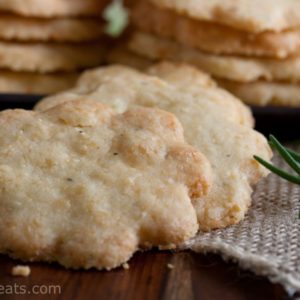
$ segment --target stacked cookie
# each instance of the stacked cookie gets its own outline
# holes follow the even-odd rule
[[[145,1],[128,1],[135,30],[129,42],[129,49],[134,53],[153,61],[165,59],[188,62],[206,71],[215,77],[218,83],[251,105],[263,105],[300,106],[300,2],[291,0],[274,0],[255,1],[251,0],[233,1],[215,0],[211,1],[201,0],[176,1],[172,0],[149,0]]]
[[[100,65],[103,61],[104,54],[103,31],[103,22],[100,16],[108,0],[49,0],[43,1],[39,0],[21,1],[16,0],[12,1],[0,1],[1,16],[0,21],[0,92],[26,93],[45,94],[57,92],[70,87],[76,82],[81,70]]]

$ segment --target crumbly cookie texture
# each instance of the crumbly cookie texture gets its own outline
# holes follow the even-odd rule
[[[272,153],[265,138],[251,128],[228,119],[222,107],[210,101],[208,97],[186,91],[173,84],[158,78],[159,72],[157,71],[156,77],[147,75],[132,69],[120,66],[112,66],[105,68],[99,68],[85,73],[78,81],[78,86],[71,90],[43,100],[37,105],[36,109],[42,111],[63,102],[84,98],[89,98],[108,105],[121,112],[135,105],[142,105],[148,107],[158,107],[175,114],[183,125],[186,140],[198,149],[209,159],[213,169],[213,185],[207,196],[195,199],[193,203],[197,211],[198,221],[201,229],[208,230],[235,224],[243,219],[251,203],[252,185],[256,184],[259,180],[268,174],[267,170],[254,160],[253,155],[258,155],[266,160],[271,159]]]
[[[65,0],[25,0],[27,1],[19,0],[0,0],[0,9],[1,11],[13,13],[23,15],[29,17],[44,17],[44,18],[74,16],[100,16],[103,9],[109,2],[108,0],[71,0],[73,1]]]
[[[293,0],[225,0],[184,0],[150,0],[150,2],[160,7],[168,9],[195,19],[208,21],[228,25],[232,27],[252,32],[260,32],[268,30],[273,31],[280,31],[300,25],[300,2]]]
[[[178,120],[170,113],[157,109],[135,106],[121,114],[116,113],[106,105],[87,100],[79,100],[65,103],[44,112],[37,112],[21,110],[8,110],[0,113],[0,218],[0,252],[18,258],[31,261],[56,261],[66,267],[75,268],[85,268],[110,269],[124,264],[140,248],[156,246],[172,248],[195,235],[198,229],[197,217],[193,204],[195,200],[206,195],[211,183],[211,168],[206,158],[196,149],[185,143],[182,128]]]
[[[153,5],[146,1],[137,1],[131,12],[132,20],[134,24],[139,30],[155,34],[162,37],[170,38],[185,45],[204,51],[216,54],[232,54],[254,56],[263,56],[279,58],[285,58],[292,55],[298,55],[300,48],[300,31],[299,27],[294,28],[280,32],[266,31],[256,34],[250,33],[215,23],[197,20],[184,15],[181,15],[171,10],[158,7]]]
[[[12,275],[15,276],[28,277],[30,275],[31,271],[30,267],[29,266],[17,265],[12,268]]]
[[[263,79],[269,81],[277,81],[300,82],[300,56],[292,56],[286,59],[282,60],[267,58],[259,58],[235,56],[209,54],[191,47],[186,46],[166,38],[162,38],[151,34],[140,32],[135,32],[130,39],[128,47],[134,53],[154,61],[163,60],[168,60],[178,62],[184,62],[196,66],[215,77],[241,82],[251,82]]]

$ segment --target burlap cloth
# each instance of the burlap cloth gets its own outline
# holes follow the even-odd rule
[[[292,184],[274,175],[270,175],[267,179],[263,180],[256,188],[253,197],[253,204],[249,212],[244,221],[237,225],[226,229],[218,230],[208,233],[201,233],[194,239],[184,245],[184,249],[190,249],[197,252],[212,252],[221,254],[224,259],[234,260],[243,268],[250,270],[259,275],[267,276],[273,282],[279,283],[283,285],[289,293],[300,292],[300,221],[298,218],[298,212],[300,208],[300,186]],[[277,165],[284,166],[283,162],[276,156],[274,161]],[[300,151],[300,144],[292,146],[295,150]]]

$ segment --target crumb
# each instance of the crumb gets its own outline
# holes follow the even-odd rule
[[[12,274],[13,276],[17,276],[28,277],[30,275],[31,271],[30,267],[28,266],[16,265],[18,266],[13,267],[12,270]]]
[[[128,270],[130,267],[128,263],[125,263],[121,266],[126,270]]]
[[[168,265],[167,263],[167,267],[170,269],[174,269],[174,265],[169,263]]]

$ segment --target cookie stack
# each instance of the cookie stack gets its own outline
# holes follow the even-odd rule
[[[207,231],[236,224],[243,219],[251,203],[252,186],[269,173],[253,159],[254,153],[267,160],[273,156],[266,139],[252,128],[253,122],[249,108],[227,92],[217,87],[211,78],[194,67],[182,64],[163,63],[152,66],[143,73],[124,66],[112,66],[95,68],[84,73],[72,89],[43,99],[35,106],[34,111],[12,110],[0,112],[0,177],[1,181],[0,198],[0,252],[27,261],[56,261],[68,268],[84,268],[111,269],[122,265],[128,269],[127,262],[136,251],[156,247],[163,249],[179,248],[182,244],[195,236],[199,229]]]
[[[0,92],[47,94],[60,91],[70,87],[74,84],[83,69],[100,65],[103,61],[104,54],[103,31],[104,24],[100,17],[104,8],[108,2],[107,0],[37,0],[23,1],[19,0],[9,1],[0,0],[1,17],[0,22]]]
[[[191,63],[213,75],[218,83],[251,105],[261,105],[300,106],[300,1],[288,0],[270,0],[258,1],[248,0],[232,1],[215,0],[211,1],[201,0],[176,1],[172,0],[148,0],[146,1],[128,1],[135,30],[129,42],[129,49],[134,53],[153,61],[165,59]]]

